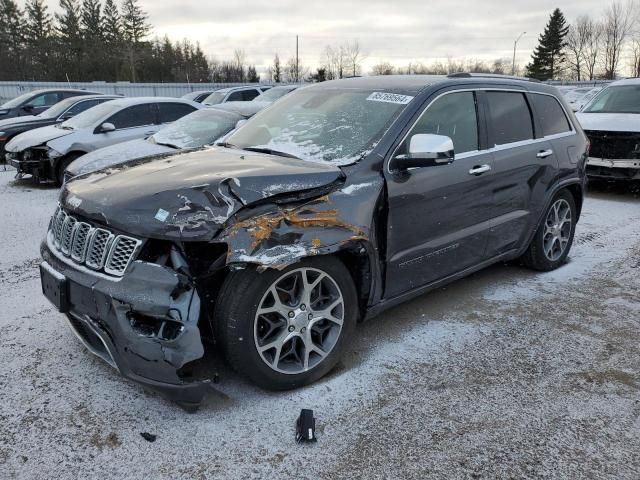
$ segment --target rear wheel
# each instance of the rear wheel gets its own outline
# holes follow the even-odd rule
[[[349,272],[339,260],[330,257],[306,259],[282,271],[270,270],[259,274],[254,267],[232,272],[227,278],[220,293],[214,318],[216,335],[222,344],[228,361],[233,368],[263,388],[281,390],[299,387],[313,382],[325,375],[334,367],[355,327],[357,316],[357,294]]]
[[[549,271],[557,268],[565,262],[573,242],[577,216],[576,208],[574,199],[570,192],[563,190],[556,195],[545,213],[544,219],[523,257],[523,262],[529,267],[541,271]]]

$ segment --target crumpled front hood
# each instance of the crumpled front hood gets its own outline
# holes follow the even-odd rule
[[[11,152],[20,152],[32,147],[39,146],[51,140],[73,133],[73,130],[65,130],[52,125],[50,126],[39,128],[25,132],[16,136],[5,146],[5,150]]]
[[[589,113],[579,112],[576,116],[584,130],[601,131],[634,132],[640,132],[640,114],[606,113]]]
[[[176,149],[162,145],[156,144],[145,139],[137,139],[109,146],[108,146],[83,155],[68,166],[66,171],[74,176],[83,174],[118,165],[133,160],[149,156],[171,152],[176,152]]]
[[[153,238],[188,239],[211,239],[223,224],[243,207],[281,194],[313,190],[333,184],[344,176],[338,167],[289,158],[217,147],[157,158],[149,158],[88,174],[66,184],[61,194],[62,204],[71,211],[134,235]]]

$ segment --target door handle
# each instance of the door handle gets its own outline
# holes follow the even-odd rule
[[[143,134],[149,136],[154,134],[156,132],[152,131],[147,131],[149,132],[146,132]]]
[[[486,165],[475,166],[469,170],[469,174],[472,175],[480,175],[487,172],[491,171],[491,167],[492,166],[484,164]]]
[[[545,158],[552,155],[553,154],[553,150],[549,149],[545,150],[542,150],[537,153],[537,158]]]

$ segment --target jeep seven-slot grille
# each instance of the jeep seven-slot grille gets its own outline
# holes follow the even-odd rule
[[[79,264],[83,264],[92,269],[98,271],[102,270],[109,275],[122,276],[133,258],[142,242],[137,239],[124,235],[117,235],[106,229],[94,226],[86,222],[80,221],[65,212],[62,208],[58,207],[51,221],[50,230],[53,241],[53,246],[65,256],[69,257]]]

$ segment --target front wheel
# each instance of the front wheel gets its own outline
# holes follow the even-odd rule
[[[356,290],[348,270],[338,259],[330,257],[308,258],[282,271],[269,270],[259,274],[254,267],[232,272],[226,279],[219,295],[214,317],[214,328],[225,352],[227,360],[233,368],[263,388],[277,390],[296,388],[313,382],[325,375],[335,366],[355,328],[357,317],[357,297]]]
[[[555,196],[547,210],[543,222],[539,227],[531,243],[522,258],[525,265],[536,270],[543,271],[553,270],[564,264],[573,242],[577,218],[576,208],[574,199],[570,192],[562,190]]]

